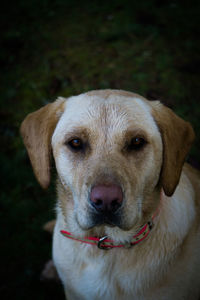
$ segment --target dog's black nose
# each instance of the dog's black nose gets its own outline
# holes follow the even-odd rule
[[[90,197],[92,205],[94,206],[97,211],[102,213],[107,212],[113,213],[122,205],[123,199],[123,195],[121,187],[117,185],[113,184],[109,185],[98,185],[92,188]]]

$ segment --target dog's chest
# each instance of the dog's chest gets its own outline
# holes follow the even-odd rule
[[[128,296],[133,288],[134,277],[132,272],[131,277],[126,270],[122,270],[121,261],[116,261],[112,258],[107,257],[103,255],[93,257],[92,253],[90,259],[86,258],[79,250],[79,253],[75,250],[73,254],[75,255],[67,260],[66,264],[63,265],[64,258],[59,257],[58,259],[55,258],[57,268],[60,276],[65,286],[66,294],[69,289],[69,299],[94,299],[96,300],[104,298],[105,299],[129,299]]]
[[[69,299],[93,299],[97,300],[102,298],[107,299],[114,299],[127,300],[132,299],[133,295],[138,295],[138,299],[144,299],[139,297],[139,291],[144,290],[148,284],[147,282],[151,279],[150,272],[146,270],[146,266],[137,260],[134,254],[135,249],[126,249],[122,250],[127,252],[125,256],[119,249],[114,249],[107,251],[98,249],[94,246],[81,244],[79,242],[70,240],[58,234],[54,234],[54,262],[64,285],[66,293]]]

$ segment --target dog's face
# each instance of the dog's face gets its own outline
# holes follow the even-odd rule
[[[193,132],[190,125],[173,114],[169,109],[165,108],[158,102],[150,102],[135,94],[119,91],[95,91],[55,102],[53,107],[48,107],[48,112],[43,109],[37,112],[37,116],[32,114],[22,125],[22,132],[36,175],[43,186],[47,186],[49,181],[49,161],[50,144],[52,145],[53,153],[60,182],[70,197],[62,202],[63,215],[67,216],[67,210],[71,209],[71,216],[81,229],[86,230],[101,225],[117,226],[123,230],[129,230],[141,222],[145,215],[151,215],[156,206],[155,197],[162,186],[167,196],[173,194],[179,179],[183,162],[193,139]],[[34,133],[30,133],[30,127],[26,124],[32,124],[31,127],[37,128]],[[40,126],[34,124],[40,120]],[[45,135],[44,142],[40,139]],[[41,151],[37,155],[33,152]],[[44,169],[48,169],[48,172],[44,173]],[[42,120],[46,120],[44,125]],[[40,142],[36,142],[39,138]]]
[[[86,229],[103,223],[118,226],[124,229],[130,229],[138,220],[141,216],[142,210],[157,185],[162,164],[162,141],[160,132],[151,114],[151,109],[145,102],[138,98],[127,98],[115,95],[112,95],[107,99],[97,95],[84,94],[77,97],[71,98],[67,101],[65,110],[61,118],[58,123],[52,138],[52,144],[55,161],[60,180],[64,186],[69,188],[73,195],[75,219],[82,228]]]

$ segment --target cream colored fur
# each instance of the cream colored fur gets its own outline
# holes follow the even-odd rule
[[[37,112],[30,115],[22,124],[21,132],[37,177],[39,182],[46,187],[50,179],[50,174],[40,176],[40,168],[37,164],[37,156],[33,152],[37,151],[42,152],[44,147],[47,147],[42,165],[49,167],[49,154],[47,149],[52,148],[58,174],[57,188],[58,192],[57,213],[57,219],[53,239],[53,260],[63,284],[67,300],[112,300],[198,300],[200,295],[200,282],[199,278],[200,266],[199,206],[200,190],[199,173],[184,162],[194,137],[194,133],[189,123],[185,122],[157,101],[151,102],[136,94],[122,91],[110,90],[103,91],[94,91],[66,99],[61,97],[52,107],[53,115],[51,124],[51,105],[48,109],[48,118],[42,110],[43,118],[47,132],[51,132],[48,144],[39,146],[37,150],[31,152],[32,144],[46,134],[44,129],[37,137],[38,125],[38,116]],[[105,224],[98,226],[93,226],[90,216],[90,210],[89,199],[92,186],[109,180],[117,182],[122,188],[124,196],[124,201],[121,227],[111,227]],[[83,244],[69,239],[60,234],[60,229],[69,231],[79,238],[92,235],[100,237],[106,235],[117,243],[130,242],[132,237],[142,225],[146,223],[158,209],[154,227],[147,238],[139,244],[129,249],[112,249],[108,251],[99,249],[95,246]],[[125,146],[129,139],[136,136],[143,136],[147,142],[144,148],[140,151],[128,153]],[[80,138],[86,142],[88,146],[84,154],[73,153],[67,145],[67,141],[72,138]],[[27,133],[30,126],[36,128],[34,134]],[[51,130],[47,130],[49,121],[51,125]],[[58,112],[55,119],[56,108]]]

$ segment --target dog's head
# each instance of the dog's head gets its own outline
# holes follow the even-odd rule
[[[155,101],[151,102],[138,95],[123,91],[109,90],[90,92],[66,99],[60,98],[56,101],[27,116],[21,127],[21,132],[36,176],[42,187],[47,188],[50,181],[50,160],[52,148],[60,183],[63,191],[62,204],[63,215],[66,215],[66,210],[71,209],[71,217],[82,229],[86,230],[95,226],[105,224],[112,226],[117,226],[124,230],[129,230],[146,215],[151,215],[158,204],[155,199],[160,199],[157,196],[162,188],[167,196],[171,196],[174,192],[178,183],[184,161],[194,138],[192,127],[159,102]]]

